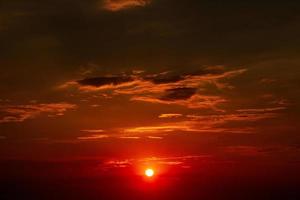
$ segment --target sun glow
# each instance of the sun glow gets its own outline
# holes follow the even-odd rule
[[[153,169],[149,168],[145,170],[145,175],[148,177],[153,177],[155,173]]]

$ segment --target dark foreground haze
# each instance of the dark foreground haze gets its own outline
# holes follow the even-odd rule
[[[193,200],[202,199],[212,200],[217,199],[283,199],[294,200],[299,199],[300,195],[299,188],[300,181],[299,170],[299,163],[272,163],[264,163],[256,164],[247,162],[243,163],[226,163],[216,162],[212,163],[204,162],[195,163],[193,168],[186,169],[171,167],[167,171],[150,181],[139,175],[135,172],[133,168],[125,167],[118,169],[111,169],[101,170],[101,162],[97,161],[74,161],[52,162],[40,162],[10,161],[1,163],[1,189],[0,198],[4,200],[13,199],[53,199],[62,200],[71,199],[78,200],[115,199],[119,200],[128,199],[140,199],[177,200],[189,199]]]

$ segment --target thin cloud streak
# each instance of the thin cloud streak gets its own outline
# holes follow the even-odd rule
[[[231,122],[237,123],[244,122],[250,123],[279,117],[281,113],[267,112],[263,113],[260,109],[255,113],[235,113],[229,114],[207,115],[188,115],[184,116],[183,120],[174,122],[164,123],[159,124],[152,126],[147,126],[127,128],[124,129],[124,132],[129,133],[147,133],[176,132],[180,131],[189,132],[205,132],[224,133],[228,132],[235,133],[252,133],[256,129],[249,127],[245,126],[235,127],[229,127],[225,125]],[[271,111],[275,111],[278,109],[268,109]]]
[[[121,136],[118,138],[123,139],[141,139],[141,137],[135,136]]]
[[[217,96],[211,96],[199,95],[197,94],[186,100],[172,100],[174,101],[162,100],[154,97],[136,96],[131,98],[132,101],[140,101],[144,102],[161,104],[172,105],[176,105],[183,106],[188,108],[201,109],[211,109],[217,111],[223,112],[223,110],[217,107],[219,105],[228,101],[227,100],[221,97]]]
[[[98,135],[94,134],[95,135],[85,136],[81,136],[76,138],[79,140],[96,140],[101,139],[108,138],[111,136],[103,134]]]
[[[137,7],[143,7],[147,5],[152,1],[149,0],[104,0],[104,2],[102,4],[102,8],[106,10],[115,12],[118,11],[132,8]]]
[[[185,155],[187,156],[183,156],[159,157],[138,158],[136,159],[134,158],[121,160],[115,159],[117,160],[109,160],[105,162],[100,167],[104,169],[118,168],[122,168],[129,167],[137,165],[139,166],[146,165],[149,163],[167,166],[181,166],[183,167],[190,162],[199,160],[203,161],[211,158],[213,156],[209,155]]]
[[[37,117],[42,114],[48,114],[48,117],[52,117],[61,116],[66,112],[69,110],[73,110],[77,108],[78,107],[74,104],[64,103],[50,103],[48,104],[37,104],[15,105],[1,105],[0,107],[0,111],[5,114],[2,115],[0,119],[0,123],[17,122],[22,122],[28,119],[31,119]]]
[[[272,108],[260,108],[244,109],[240,109],[236,111],[240,112],[268,112],[279,111],[287,109],[287,107],[276,107]]]
[[[124,130],[125,133],[158,133],[165,132],[182,131],[196,131],[190,127],[190,126],[182,124],[178,125],[174,124],[170,124],[170,125],[151,126],[138,127],[130,128]]]
[[[81,130],[81,132],[94,133],[99,133],[106,132],[104,130],[100,129],[94,129],[96,130],[90,129],[92,130]]]
[[[184,116],[182,114],[174,113],[165,113],[167,114],[163,114],[159,115],[159,118],[176,118]]]
[[[157,136],[147,136],[147,138],[152,139],[156,139],[160,140],[164,138],[163,137]]]

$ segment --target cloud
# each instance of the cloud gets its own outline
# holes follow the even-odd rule
[[[147,136],[147,138],[152,139],[160,139],[158,140],[163,139],[163,137],[157,136]]]
[[[101,134],[97,134],[99,135],[93,134],[95,135],[85,136],[81,136],[76,138],[79,140],[96,140],[100,139],[109,138],[109,135]]]
[[[111,90],[113,91],[119,89],[125,88],[132,87],[137,84],[137,82],[133,77],[129,76],[103,76],[101,77],[87,78],[79,80],[72,80],[65,83],[57,87],[60,89],[77,88],[81,91],[87,92],[91,92],[96,91],[103,92]]]
[[[91,129],[89,130],[81,130],[82,132],[95,133],[101,133],[105,131],[101,129]]]
[[[111,168],[124,168],[129,167],[132,163],[132,159],[129,159],[125,160],[110,160],[105,162],[103,167],[104,169]]]
[[[148,75],[144,77],[144,80],[146,80],[150,81],[155,84],[159,84],[174,83],[178,82],[182,80],[184,80],[184,76],[175,74],[170,74],[169,72],[165,72],[165,73],[156,74],[152,75]]]
[[[174,113],[166,113],[168,114],[163,114],[159,115],[159,118],[177,118],[182,116],[182,114]]]
[[[276,108],[264,109],[250,109],[251,113],[238,111],[237,113],[224,114],[204,115],[190,115],[182,116],[181,121],[172,122],[166,123],[160,123],[155,125],[149,126],[133,127],[124,129],[124,132],[129,133],[160,133],[164,132],[166,133],[182,131],[187,132],[202,132],[225,133],[251,133],[256,130],[253,126],[247,127],[245,123],[251,123],[268,119],[277,118],[281,114],[274,111],[279,111],[282,109]],[[243,122],[242,126],[238,125]],[[245,109],[245,111],[249,111],[249,109]]]
[[[227,100],[222,96],[220,91],[233,89],[235,87],[226,82],[229,79],[246,72],[246,69],[241,69],[226,71],[224,68],[216,67],[217,68],[210,67],[191,73],[183,73],[179,74],[174,72],[169,71],[156,74],[148,74],[145,72],[118,75],[102,76],[82,79],[78,81],[71,80],[58,87],[61,89],[76,88],[80,91],[89,92],[98,92],[112,96],[123,95],[129,96],[131,101],[140,101],[152,103],[156,103],[170,105],[178,105],[192,108],[211,109],[221,111],[223,111],[217,107],[221,104],[226,102]],[[221,94],[206,94],[212,85]]]
[[[156,126],[147,126],[130,128],[124,129],[124,132],[129,133],[159,133],[164,132],[181,131],[195,131],[187,124],[181,123],[177,124],[173,123],[171,124],[164,124]]]
[[[124,131],[120,132],[117,132],[109,134],[105,134],[102,132],[106,132],[103,130],[80,130],[83,132],[92,133],[90,134],[77,137],[77,140],[85,141],[98,140],[109,138],[114,139],[130,139],[134,140],[141,139],[163,139],[163,137],[155,136],[141,136],[129,131],[124,134]],[[98,133],[103,133],[101,134],[96,134]]]
[[[149,0],[104,0],[104,2],[102,4],[102,8],[109,11],[118,11],[126,9],[128,9],[136,7],[143,7],[147,5],[152,1]]]
[[[187,155],[183,156],[179,156],[163,157],[152,157],[140,159],[139,162],[144,162],[146,163],[151,162],[155,162],[160,164],[173,165],[180,165],[186,162],[193,160],[197,160],[212,157],[209,155]]]
[[[171,166],[179,166],[186,167],[187,164],[190,164],[190,162],[199,160],[203,161],[208,159],[212,157],[211,155],[184,155],[186,156],[181,156],[175,157],[177,156],[167,157],[155,157],[139,158],[133,159],[135,158],[119,160],[117,159],[105,161],[103,166],[100,166],[105,169],[118,168],[124,168],[134,166],[140,166],[147,165],[150,163],[154,165]]]
[[[107,85],[119,85],[123,83],[131,82],[133,80],[131,77],[127,76],[106,76],[102,77],[88,78],[77,81],[78,83],[79,84],[83,86],[90,86],[99,87]]]
[[[276,107],[272,108],[263,108],[247,109],[240,109],[236,111],[240,112],[270,112],[284,110],[288,108],[286,107]]]
[[[123,139],[134,140],[145,139],[149,139],[158,140],[163,139],[163,137],[157,136],[137,136],[134,134],[132,133],[136,133],[138,132],[134,132],[126,131],[126,133],[130,133],[125,135],[124,136],[124,131],[123,133],[115,134],[108,134],[110,135],[104,134],[95,134],[84,136],[80,136],[76,138],[78,142],[79,141],[95,141],[109,138],[114,139]]]
[[[191,97],[196,94],[197,89],[195,88],[182,87],[180,88],[174,88],[166,90],[162,97],[159,98],[162,100],[169,101],[184,100],[189,99]]]
[[[209,121],[190,121],[186,120],[186,121],[168,123],[164,123],[151,126],[134,127],[130,128],[125,128],[124,131],[125,133],[138,134],[145,134],[149,133],[154,134],[166,133],[179,132],[195,132],[199,133],[203,132],[220,133],[228,133],[226,132],[235,133],[249,133],[253,132],[253,128],[228,128],[218,127],[214,124]]]
[[[134,136],[121,136],[118,138],[123,139],[139,139],[142,137]]]
[[[245,113],[243,114],[234,114],[216,115],[210,115],[206,116],[196,115],[190,115],[186,116],[194,120],[201,121],[208,121],[213,123],[214,124],[218,124],[233,121],[246,121],[251,122],[260,120],[265,119],[274,118],[278,116],[278,114],[276,113],[266,113],[260,114],[254,113],[256,114],[249,114]]]
[[[166,104],[169,105],[177,105],[184,106],[189,108],[193,108],[210,109],[218,111],[224,111],[216,107],[219,105],[226,102],[227,100],[222,97],[218,96],[200,95],[197,94],[188,99],[184,100],[176,100],[170,101],[165,99],[161,99],[149,96],[135,96],[130,99],[133,101],[140,101],[152,103]]]
[[[136,126],[119,128],[114,131],[114,133],[108,135],[100,134],[94,134],[105,132],[101,129],[91,129],[83,130],[81,131],[93,134],[76,138],[84,141],[85,140],[96,140],[105,138],[126,139],[163,139],[162,133],[164,136],[173,133],[183,132],[204,133],[227,133],[246,134],[253,133],[257,130],[257,126],[253,127],[252,123],[277,118],[281,115],[281,111],[285,109],[285,107],[275,107],[273,108],[241,109],[234,111],[231,113],[207,114],[200,115],[198,114],[190,114],[186,115],[175,113],[168,113],[159,115],[159,119],[172,118],[179,118],[174,121],[168,122],[164,121],[150,125],[144,126]]]
[[[64,115],[65,112],[76,108],[76,105],[67,103],[52,103],[48,104],[37,104],[15,105],[1,105],[0,108],[0,113],[2,113],[2,115],[0,119],[0,123],[17,122],[22,122],[28,119],[31,119],[36,117],[42,114],[48,114],[49,117],[52,117]]]

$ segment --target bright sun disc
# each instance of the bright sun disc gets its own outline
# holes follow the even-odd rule
[[[145,171],[145,175],[148,177],[152,177],[154,174],[154,170],[152,169],[146,169]]]

